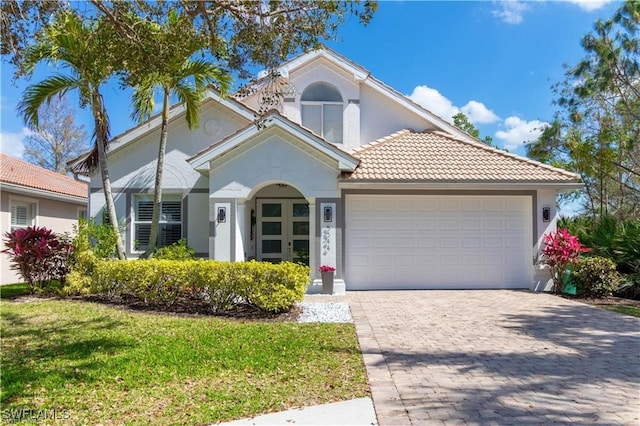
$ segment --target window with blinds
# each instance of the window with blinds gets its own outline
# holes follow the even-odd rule
[[[33,225],[33,216],[34,206],[31,204],[19,202],[12,201],[11,202],[11,229],[12,231],[18,228],[24,228]]]
[[[162,201],[157,244],[158,247],[168,246],[178,241],[182,236],[182,203],[180,199],[176,198],[175,199],[167,198]],[[145,197],[140,197],[135,200],[134,223],[134,239],[136,243],[137,250],[144,251],[148,246],[151,230],[151,224],[153,212],[153,203],[152,199]]]

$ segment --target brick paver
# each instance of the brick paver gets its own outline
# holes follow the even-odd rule
[[[353,315],[380,425],[435,424],[439,425],[464,424],[640,424],[640,320],[551,295],[509,290],[478,290],[474,291],[420,291],[348,292],[347,296]]]

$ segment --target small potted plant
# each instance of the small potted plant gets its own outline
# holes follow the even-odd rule
[[[321,273],[323,289],[323,294],[333,294],[334,281],[334,277],[335,267],[327,265],[323,265],[318,269]]]

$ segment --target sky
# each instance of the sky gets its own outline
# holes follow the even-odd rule
[[[566,65],[574,65],[585,56],[579,41],[590,31],[596,20],[610,18],[622,3],[609,0],[527,1],[383,1],[371,22],[366,28],[354,18],[338,31],[338,40],[324,43],[329,47],[370,71],[373,76],[447,120],[460,111],[464,112],[480,131],[482,137],[491,135],[494,144],[516,154],[525,155],[524,142],[536,139],[544,125],[552,120],[555,110],[552,85],[563,80]],[[51,74],[51,68],[40,67],[30,81],[12,81],[13,68],[2,62],[0,94],[0,151],[21,159],[24,150],[23,141],[30,132],[15,111],[22,93],[27,86]],[[111,83],[104,92],[113,135],[121,133],[134,125],[129,116],[131,112],[129,95]],[[76,119],[91,134],[91,114],[78,108]]]

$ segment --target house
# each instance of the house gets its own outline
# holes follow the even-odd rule
[[[22,227],[34,226],[45,227],[57,233],[72,232],[80,217],[86,218],[87,214],[88,187],[87,183],[78,181],[60,174],[0,153],[0,234],[4,236],[6,232]],[[2,252],[0,256],[1,264],[1,284],[13,283],[22,281],[21,275],[10,268],[10,262],[8,256]]]
[[[530,288],[540,290],[548,286],[549,273],[536,265],[543,234],[555,229],[557,193],[580,187],[578,175],[489,147],[374,78],[367,70],[329,49],[309,52],[281,65],[279,81],[259,80],[253,91],[225,99],[211,92],[200,108],[201,127],[192,133],[186,127],[182,105],[172,107],[164,177],[160,245],[169,244],[184,236],[199,256],[222,260],[309,261],[313,283],[319,283],[319,265],[336,266],[336,289]],[[151,203],[160,120],[159,115],[113,139],[109,153],[110,173],[118,217],[126,222],[125,242],[128,254],[134,258],[145,249],[150,231]],[[285,92],[279,111],[272,111],[256,126],[256,112],[267,95],[277,90]],[[90,215],[102,217],[104,198],[99,177],[93,176],[90,186]]]

